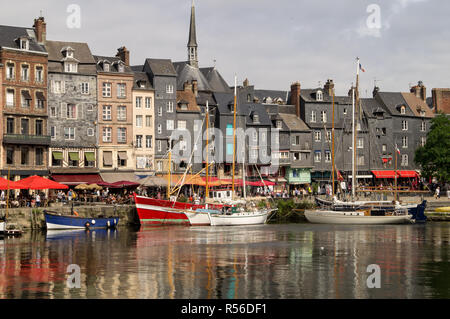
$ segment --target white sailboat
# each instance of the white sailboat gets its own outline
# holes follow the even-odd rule
[[[412,216],[408,214],[408,209],[400,206],[397,202],[385,201],[355,201],[357,180],[356,171],[356,147],[355,112],[355,88],[352,87],[352,158],[352,201],[339,201],[334,196],[334,91],[333,94],[333,149],[332,154],[333,196],[333,201],[329,202],[324,200],[316,199],[316,201],[320,206],[329,208],[324,210],[305,210],[305,218],[312,223],[341,224],[392,224],[407,223],[411,222]],[[356,87],[356,105],[359,101],[358,93],[359,79],[359,71],[361,67],[359,58],[357,58]]]

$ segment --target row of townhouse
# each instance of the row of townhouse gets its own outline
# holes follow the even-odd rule
[[[232,176],[233,146],[236,145],[235,174],[253,179],[264,177],[276,182],[279,188],[329,180],[331,171],[331,147],[332,107],[334,99],[335,149],[335,163],[342,176],[351,175],[352,141],[352,95],[333,97],[334,83],[329,79],[323,87],[303,90],[299,82],[293,83],[288,91],[258,90],[246,80],[237,89],[236,121],[234,115],[234,87],[230,87],[215,67],[199,68],[195,23],[195,9],[192,5],[186,61],[173,62],[169,59],[146,58],[142,65],[130,65],[130,52],[124,47],[119,48],[115,56],[94,56],[86,43],[47,40],[45,18],[36,18],[33,28],[0,26],[0,105],[3,117],[0,126],[2,176],[9,174],[16,180],[29,175],[52,176],[55,180],[72,185],[102,181],[132,180],[154,174],[163,175],[170,171],[180,174],[188,168],[194,173],[204,171],[206,164],[206,126],[212,130],[208,133],[208,162],[215,162],[209,173],[220,178]],[[374,91],[372,98],[361,99],[356,127],[357,169],[359,178],[373,178],[380,171],[394,170],[395,144],[400,150],[398,167],[408,177],[418,168],[414,163],[414,150],[424,144],[433,113],[426,103],[426,88],[420,83],[407,93]],[[209,123],[205,122],[208,107]]]

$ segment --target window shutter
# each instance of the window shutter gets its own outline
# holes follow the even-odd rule
[[[67,104],[65,103],[61,103],[61,118],[63,119],[67,118]]]

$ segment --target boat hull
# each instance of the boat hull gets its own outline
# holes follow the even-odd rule
[[[335,224],[358,225],[372,225],[395,224],[400,224],[411,223],[412,217],[411,215],[387,216],[368,216],[364,215],[364,212],[357,212],[353,211],[349,212],[333,211],[313,211],[305,210],[305,216],[308,221],[312,223],[325,224]]]
[[[46,223],[47,229],[51,230],[62,229],[83,229],[90,228],[88,229],[109,228],[113,228],[117,226],[119,221],[119,217],[97,218],[87,218],[75,216],[68,216],[60,215],[44,212]]]
[[[263,224],[267,221],[270,211],[266,211],[258,213],[248,212],[240,213],[236,213],[228,215],[224,214],[214,214],[208,213],[209,218],[211,226],[231,226],[248,225],[252,225]]]
[[[190,211],[186,211],[185,213],[189,221],[190,225],[195,226],[207,226],[211,225],[210,223],[210,219],[208,215],[208,213],[204,212]]]

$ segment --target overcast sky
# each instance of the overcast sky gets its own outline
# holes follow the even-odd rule
[[[329,77],[335,81],[337,94],[346,94],[355,78],[355,59],[358,55],[366,72],[361,75],[361,93],[363,97],[370,95],[376,79],[382,91],[408,91],[410,86],[422,80],[427,87],[429,97],[433,87],[450,87],[449,79],[450,19],[450,1],[434,0],[382,0],[376,1],[354,0],[195,0],[198,49],[200,67],[216,66],[229,84],[233,85],[235,72],[241,85],[245,77],[258,89],[288,90],[292,82],[299,81],[303,88],[312,88],[324,83]],[[8,10],[0,10],[0,25],[31,26],[42,9],[47,23],[47,39],[87,42],[93,54],[114,56],[120,46],[125,45],[131,52],[131,64],[142,64],[145,58],[168,58],[174,61],[186,61],[191,0],[76,0],[64,1],[35,0],[8,2]],[[81,12],[80,28],[68,28],[67,19],[77,13],[67,11],[70,4],[78,5]]]

